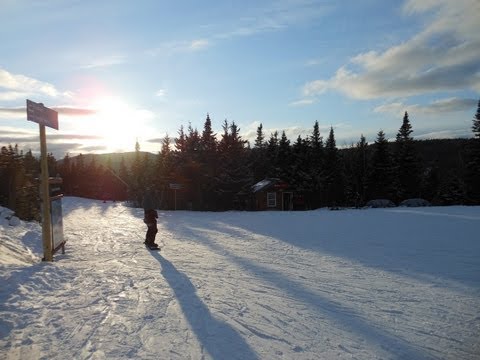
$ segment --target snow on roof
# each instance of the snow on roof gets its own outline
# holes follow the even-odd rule
[[[279,179],[275,178],[267,178],[260,181],[252,186],[252,191],[255,193],[279,181]]]

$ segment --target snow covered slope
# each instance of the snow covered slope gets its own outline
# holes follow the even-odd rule
[[[64,201],[64,229],[67,240],[66,255],[56,254],[54,263],[41,263],[41,231],[38,224],[0,220],[0,359],[359,359],[480,359],[480,207],[443,207],[294,212],[160,212],[158,237],[165,245],[160,253],[147,251],[142,243],[145,231],[142,210],[129,208],[120,203],[110,203],[67,197]]]

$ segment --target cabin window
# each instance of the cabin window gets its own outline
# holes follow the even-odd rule
[[[274,192],[267,192],[267,207],[276,207],[276,193]]]

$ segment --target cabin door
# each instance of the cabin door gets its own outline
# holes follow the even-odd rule
[[[282,199],[283,197],[282,206],[282,210],[285,211],[289,211],[293,210],[293,192],[283,192]]]

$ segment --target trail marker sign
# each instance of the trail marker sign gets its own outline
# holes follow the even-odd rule
[[[174,190],[178,190],[182,189],[182,185],[177,183],[170,183],[169,186],[169,188]]]
[[[27,120],[30,121],[35,122],[39,124],[40,137],[41,163],[41,178],[42,212],[42,234],[44,253],[43,261],[53,261],[52,236],[52,229],[50,207],[49,180],[48,168],[47,151],[45,126],[47,126],[58,130],[58,113],[55,111],[46,107],[41,103],[36,103],[28,99],[26,100]]]
[[[26,101],[27,107],[27,120],[38,123],[38,124],[50,127],[58,130],[58,112],[49,108],[45,107],[42,103],[37,103],[27,99]]]
[[[170,183],[169,186],[169,188],[174,190],[174,209],[177,210],[177,190],[179,190],[183,188],[182,184],[174,183]]]

